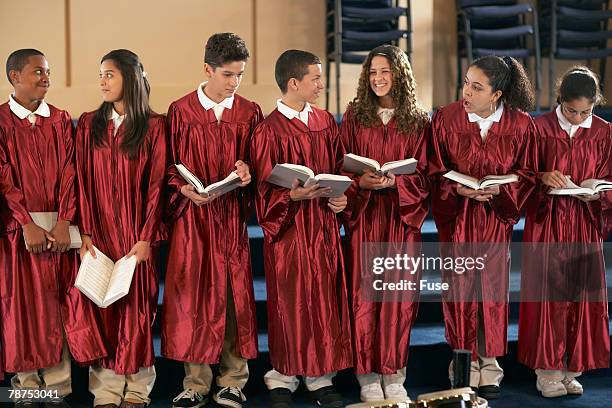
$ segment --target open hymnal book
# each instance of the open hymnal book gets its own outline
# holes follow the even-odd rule
[[[96,258],[91,255],[89,251],[85,254],[81,263],[75,283],[76,287],[99,307],[105,308],[116,301],[129,293],[130,288],[137,261],[136,256],[124,257],[115,262],[94,246]]]
[[[316,183],[322,188],[330,188],[333,190],[328,194],[324,195],[328,197],[337,197],[341,195],[350,187],[352,180],[346,176],[330,174],[323,174],[315,175],[311,169],[305,166],[293,164],[286,163],[275,165],[271,174],[267,179],[267,182],[286,188],[292,188],[293,180],[298,179],[301,186],[308,187]]]
[[[34,223],[46,231],[49,232],[54,228],[57,223],[58,217],[58,212],[31,212],[30,215]],[[82,243],[80,233],[78,227],[73,225],[69,225],[70,242],[71,240],[70,247],[72,249],[79,249]]]
[[[480,190],[489,187],[501,185],[518,181],[518,176],[514,174],[500,175],[489,175],[479,180],[479,179],[454,171],[449,171],[443,176],[475,190]]]
[[[577,185],[571,181],[569,177],[565,177],[567,178],[567,184],[565,188],[554,188],[550,190],[548,194],[557,195],[595,195],[603,191],[612,190],[612,182],[604,180],[596,179],[588,179]]]
[[[384,175],[391,173],[395,175],[402,175],[411,174],[415,172],[417,164],[417,160],[413,158],[388,162],[382,165],[382,166],[375,160],[349,153],[344,156],[343,169],[348,172],[353,174],[362,175],[366,170],[370,170],[378,175]]]
[[[187,168],[181,164],[174,164],[178,171],[185,180],[194,187],[197,193],[204,195],[216,194],[221,195],[231,191],[239,187],[241,183],[241,179],[235,172],[231,172],[226,178],[222,180],[209,185],[205,187],[203,183],[192,173]]]

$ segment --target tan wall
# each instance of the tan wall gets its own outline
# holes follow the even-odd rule
[[[140,55],[152,85],[152,103],[155,110],[165,112],[169,103],[193,89],[202,80],[203,50],[206,39],[215,32],[234,31],[245,39],[252,55],[240,90],[241,94],[260,103],[265,112],[272,110],[279,93],[274,80],[273,70],[276,57],[287,48],[305,49],[325,57],[325,0],[173,0],[108,0],[98,3],[87,0],[21,0],[18,4],[9,0],[0,0],[0,59],[3,64],[9,53],[18,48],[31,47],[38,48],[46,54],[52,69],[52,87],[47,98],[50,102],[66,109],[75,117],[84,111],[95,109],[100,102],[98,87],[99,59],[113,48],[129,48]],[[428,109],[451,102],[455,99],[456,73],[456,35],[455,0],[401,0],[403,5],[411,1],[413,16],[412,22],[414,31],[412,61],[421,103]],[[341,64],[341,111],[354,96],[361,66]],[[8,82],[0,80],[0,100],[4,100],[11,90]],[[558,64],[558,73],[572,63]],[[335,101],[333,71],[331,101]],[[27,16],[17,20],[16,15]],[[324,97],[319,104],[324,106]]]

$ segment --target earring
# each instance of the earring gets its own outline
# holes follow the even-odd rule
[[[492,101],[490,105],[491,114],[493,114],[495,112],[494,107],[494,105]]]

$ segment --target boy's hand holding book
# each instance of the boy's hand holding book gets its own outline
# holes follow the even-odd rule
[[[34,253],[41,253],[46,250],[51,248],[52,243],[55,239],[51,234],[33,222],[30,222],[22,227],[24,237],[26,244],[26,248],[29,252]]]
[[[51,250],[55,252],[65,252],[70,249],[71,241],[69,230],[70,222],[66,220],[58,220],[55,226],[49,233],[54,239],[54,241],[51,241]]]
[[[475,190],[464,186],[460,184],[457,184],[457,193],[462,196],[473,199],[483,202],[488,201],[492,198],[500,193],[499,186],[491,186],[481,190]]]
[[[321,188],[318,183],[313,184],[308,187],[300,187],[300,182],[297,178],[293,182],[292,187],[290,191],[290,196],[293,201],[309,200],[321,197],[326,194],[328,194],[333,190],[329,187]]]
[[[181,189],[181,193],[188,198],[198,206],[201,206],[209,203],[219,196],[215,193],[207,195],[202,195],[197,192],[194,186],[190,184],[185,184]]]
[[[378,190],[386,188],[396,188],[396,179],[394,173],[388,173],[384,176],[376,173],[368,169],[366,169],[363,174],[360,178],[359,185],[360,188],[366,190]]]

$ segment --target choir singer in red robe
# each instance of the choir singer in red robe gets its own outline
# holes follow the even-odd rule
[[[432,151],[429,164],[434,184],[432,202],[433,212],[441,242],[453,243],[455,257],[468,256],[466,243],[471,243],[485,263],[481,273],[474,268],[462,275],[451,270],[443,275],[451,287],[443,304],[447,340],[453,349],[466,349],[472,352],[470,384],[486,399],[498,398],[503,372],[495,357],[504,355],[507,351],[509,245],[514,224],[518,222],[521,210],[534,187],[537,158],[535,146],[535,128],[532,120],[526,112],[532,108],[534,100],[532,88],[522,65],[511,57],[486,56],[475,60],[470,66],[464,79],[463,99],[438,110],[433,121]],[[515,174],[519,181],[476,191],[442,176],[451,169],[479,179],[488,175]],[[488,243],[491,253],[480,254],[481,243]]]
[[[109,408],[121,406],[125,408],[143,407],[150,402],[149,398],[155,379],[152,327],[157,307],[158,286],[156,268],[152,245],[160,239],[160,227],[167,160],[166,125],[164,116],[153,113],[149,105],[149,86],[144,69],[137,55],[129,50],[113,50],[102,58],[100,70],[100,85],[103,101],[98,110],[83,114],[79,120],[76,137],[76,162],[79,191],[80,228],[83,242],[81,257],[88,251],[94,256],[96,252],[93,246],[115,261],[125,256],[134,256],[138,262],[128,295],[100,311],[109,355],[90,368],[89,389],[95,395],[94,406]]]
[[[344,407],[341,395],[336,392],[332,384],[332,378],[337,371],[351,366],[351,346],[347,294],[337,213],[342,212],[348,202],[345,195],[334,198],[320,197],[330,191],[315,184],[307,188],[299,187],[296,179],[293,189],[285,189],[266,182],[275,164],[289,163],[307,166],[316,173],[339,173],[343,154],[337,124],[330,113],[312,106],[323,88],[321,77],[321,63],[318,57],[306,51],[290,50],[283,53],[276,62],[275,77],[283,96],[277,102],[277,107],[254,131],[251,149],[251,160],[257,182],[256,204],[258,219],[264,231],[264,256],[266,278],[270,359],[273,369],[266,374],[264,380],[269,389],[272,407],[287,407],[291,402],[291,394],[299,385],[298,375],[303,376],[307,388],[318,405],[325,407]]]
[[[71,374],[70,353],[77,362],[85,363],[106,356],[103,340],[97,328],[87,323],[95,320],[93,304],[73,286],[78,267],[78,253],[70,248],[69,223],[76,223],[76,211],[77,205],[75,179],[73,128],[69,114],[45,102],[44,98],[50,85],[50,71],[48,62],[42,52],[32,49],[21,49],[12,53],[7,60],[7,76],[14,90],[7,103],[0,105],[0,224],[0,279],[1,371],[15,372],[11,388],[23,388],[55,390],[62,399],[55,402],[53,407],[68,407],[63,398],[71,392]],[[57,213],[57,223],[47,232],[35,224],[30,213]],[[33,406],[34,402],[23,400],[15,405]]]
[[[198,407],[205,404],[211,389],[213,375],[210,364],[220,363],[220,375],[216,381],[218,388],[212,397],[219,405],[239,408],[246,399],[242,391],[249,377],[247,359],[257,357],[257,337],[255,305],[246,222],[251,206],[249,159],[251,135],[255,127],[263,118],[260,107],[236,93],[242,79],[249,53],[243,39],[231,32],[212,35],[207,41],[204,58],[207,81],[199,85],[197,89],[172,104],[168,116],[173,162],[184,166],[207,185],[223,180],[234,171],[241,177],[239,188],[222,195],[200,195],[178,172],[172,163],[169,168],[170,202],[168,213],[173,222],[164,293],[162,331],[162,355],[184,362],[185,375],[182,392],[173,400],[173,407]]]
[[[608,367],[610,362],[610,341],[606,277],[603,254],[601,248],[609,219],[604,210],[610,207],[612,191],[591,195],[555,195],[556,189],[568,187],[570,183],[579,185],[586,180],[593,179],[612,181],[612,137],[610,124],[592,113],[593,107],[603,102],[598,77],[587,68],[578,66],[567,71],[560,80],[557,92],[557,107],[552,111],[537,118],[539,171],[537,190],[527,208],[524,257],[521,285],[522,301],[520,307],[518,360],[537,372],[537,388],[544,397],[556,397],[571,394],[583,394],[582,385],[575,379],[584,371]]]
[[[370,171],[362,175],[352,175],[354,182],[348,193],[350,205],[344,215],[348,217],[347,229],[350,245],[346,258],[353,327],[353,341],[355,369],[361,388],[361,401],[371,401],[387,399],[407,399],[407,392],[403,385],[408,355],[410,332],[418,311],[418,298],[376,302],[368,301],[364,291],[373,289],[362,287],[361,255],[363,243],[373,242],[393,244],[394,243],[421,242],[420,229],[428,212],[427,145],[431,130],[427,113],[418,106],[416,96],[416,85],[406,53],[396,46],[384,45],[371,50],[363,65],[356,97],[349,105],[342,122],[341,133],[345,152],[377,160],[380,164],[392,161],[413,158],[419,160],[414,174],[394,176],[393,172],[381,177]]]

